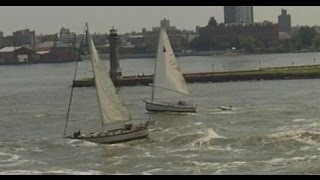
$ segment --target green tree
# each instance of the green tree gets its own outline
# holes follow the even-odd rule
[[[202,37],[204,36],[200,36],[195,38],[190,42],[190,46],[192,49],[201,50],[205,51],[210,49],[210,40],[207,38]]]
[[[3,45],[4,47],[8,47],[13,46],[13,36],[6,36],[8,37],[4,37],[3,41]]]
[[[58,38],[58,34],[52,34],[50,35],[44,35],[40,37],[40,41],[42,42],[49,41],[56,41]]]
[[[313,48],[318,49],[320,49],[320,36],[317,36],[317,37],[313,39]]]
[[[313,40],[316,36],[317,35],[316,31],[314,27],[311,28],[307,26],[303,26],[305,27],[302,27],[298,30],[297,37],[300,42],[301,42],[302,46],[311,46],[313,42]]]
[[[240,38],[239,36],[240,46],[240,47],[244,48],[246,52],[250,52],[250,53],[254,51],[255,47],[255,45],[256,41],[254,37],[250,36],[241,36]]]

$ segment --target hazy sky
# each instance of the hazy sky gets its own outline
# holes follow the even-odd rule
[[[114,25],[117,30],[121,33],[135,31],[140,32],[143,27],[150,29],[155,26],[159,26],[161,19],[165,18],[169,19],[171,24],[182,29],[195,30],[196,25],[205,26],[211,16],[215,16],[218,22],[224,22],[223,6],[134,6],[46,6],[26,6],[0,6],[0,31],[4,31],[4,35],[11,35],[13,31],[24,29],[28,28],[32,30],[36,30],[36,34],[49,34],[58,32],[62,26],[71,29],[73,32],[82,33],[84,27],[84,23],[87,21],[92,32],[105,33]],[[260,22],[267,20],[277,23],[277,17],[281,12],[281,8],[287,9],[292,19],[292,25],[315,25],[320,24],[320,7],[314,6],[254,6],[254,22]]]

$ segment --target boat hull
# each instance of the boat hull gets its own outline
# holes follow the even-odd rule
[[[233,111],[233,108],[232,107],[220,106],[219,105],[219,109],[223,110],[224,111]]]
[[[142,129],[142,130],[126,132],[122,133],[118,133],[112,134],[104,132],[100,133],[83,134],[80,136],[74,137],[70,137],[73,139],[81,139],[97,143],[112,144],[126,142],[133,140],[145,138],[149,135],[148,129]]]
[[[146,109],[147,111],[162,112],[196,112],[196,106],[192,104],[182,105],[166,103],[162,103],[147,101],[145,101]]]

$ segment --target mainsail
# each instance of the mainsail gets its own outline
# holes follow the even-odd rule
[[[130,119],[129,113],[118,95],[113,83],[106,71],[103,67],[98,53],[93,42],[91,35],[89,32],[88,25],[87,25],[87,40],[90,53],[94,73],[95,85],[97,93],[100,110],[102,119],[105,124],[121,121],[126,121]]]
[[[154,88],[157,87],[177,92],[183,94],[188,95],[189,91],[185,80],[177,64],[177,62],[166,31],[163,27],[160,30],[159,42],[158,47],[155,67]]]

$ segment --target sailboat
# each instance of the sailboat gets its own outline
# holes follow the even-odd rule
[[[129,113],[125,106],[118,95],[115,87],[110,77],[106,72],[101,63],[101,61],[98,53],[93,42],[91,35],[89,32],[88,24],[86,24],[87,42],[91,58],[94,75],[96,91],[102,122],[102,131],[94,132],[85,134],[80,132],[80,130],[73,133],[74,134],[66,137],[76,139],[81,139],[97,143],[117,143],[124,142],[136,139],[144,138],[148,136],[148,121],[144,122],[134,123],[133,122]],[[66,130],[68,119],[69,113],[69,109],[68,112],[64,135],[66,134]],[[72,101],[70,99],[69,108]],[[72,92],[71,95],[72,98]]]
[[[148,111],[155,111],[159,112],[163,111],[172,112],[196,112],[196,104],[182,100],[173,103],[163,102],[155,102],[156,88],[164,90],[171,91],[184,95],[191,95],[188,89],[187,84],[178,65],[165,28],[161,27],[160,30],[159,40],[156,59],[154,69],[154,75],[153,80],[151,101],[145,101],[146,109]]]

